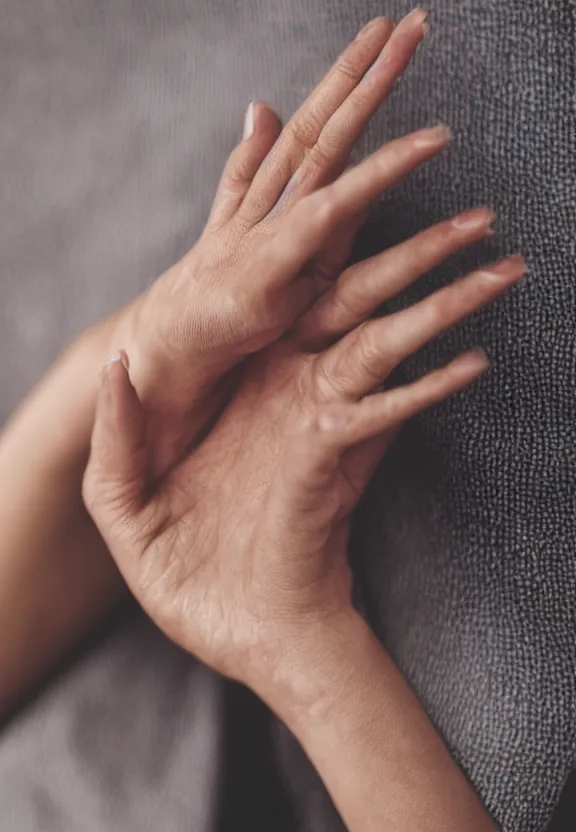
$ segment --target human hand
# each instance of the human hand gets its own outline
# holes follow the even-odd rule
[[[493,216],[487,209],[477,209],[433,227],[367,261],[351,266],[300,320],[289,335],[244,363],[240,386],[209,435],[191,455],[150,492],[144,483],[148,455],[145,414],[122,362],[113,362],[104,371],[84,492],[87,506],[136,598],[171,638],[214,668],[244,682],[270,701],[270,684],[278,686],[291,675],[285,668],[310,633],[335,625],[350,614],[350,576],[346,556],[350,513],[399,426],[410,416],[459,390],[486,369],[485,356],[474,351],[409,386],[373,393],[403,359],[450,326],[501,294],[520,279],[526,268],[521,256],[513,256],[486,270],[477,271],[408,308],[382,318],[367,320],[376,308],[456,250],[487,235]],[[385,148],[315,195],[318,207],[313,216],[321,216],[323,204],[353,210],[369,191],[377,192],[390,150]],[[313,250],[324,226],[309,225],[306,250]]]
[[[224,399],[225,392],[217,387],[225,373],[246,356],[275,341],[334,279],[343,267],[370,200],[443,149],[450,139],[443,130],[421,132],[427,144],[418,145],[410,137],[393,142],[381,156],[383,166],[377,189],[363,191],[362,199],[353,199],[354,211],[313,198],[314,192],[337,177],[346,166],[351,149],[377,107],[383,102],[424,36],[425,13],[417,9],[395,27],[387,20],[379,17],[365,27],[282,130],[279,118],[262,103],[255,103],[246,121],[250,134],[235,148],[225,167],[208,223],[198,243],[136,302],[123,317],[112,338],[112,353],[122,346],[130,355],[132,380],[149,418],[151,476],[158,476],[179,457]],[[314,235],[314,249],[305,244],[309,225],[320,231]]]

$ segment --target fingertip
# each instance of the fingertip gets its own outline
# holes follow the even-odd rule
[[[463,354],[456,359],[453,366],[458,372],[467,377],[473,378],[485,372],[490,367],[490,362],[487,355],[483,349],[476,348]]]
[[[107,360],[104,364],[101,370],[101,377],[103,382],[125,377],[129,377],[128,373],[130,365],[129,359],[127,354],[124,350],[120,350]]]
[[[280,118],[274,109],[265,102],[255,98],[250,101],[244,116],[243,141],[248,142],[254,135],[271,134],[277,137],[282,129],[282,123]]]

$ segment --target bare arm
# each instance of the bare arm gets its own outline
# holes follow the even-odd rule
[[[364,621],[351,611],[343,620],[323,631],[314,632],[309,645],[302,645],[286,679],[291,681],[279,696],[279,688],[266,691],[265,697],[295,734],[317,769],[350,831],[359,832],[494,832],[496,827],[473,790],[453,760],[411,689]]]
[[[22,404],[0,436],[0,712],[5,712],[20,691],[32,684],[110,610],[121,597],[123,584],[101,538],[84,508],[81,499],[81,482],[89,447],[97,385],[98,369],[107,357],[114,318],[110,318],[87,332],[65,352],[39,385]]]

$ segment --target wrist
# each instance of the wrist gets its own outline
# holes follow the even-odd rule
[[[283,656],[267,673],[266,666],[247,683],[288,726],[297,736],[316,724],[321,724],[336,710],[341,711],[351,705],[356,687],[355,679],[360,671],[370,673],[369,667],[374,657],[375,644],[379,653],[384,653],[367,624],[357,611],[350,607],[339,614],[299,629],[288,638],[282,640]]]

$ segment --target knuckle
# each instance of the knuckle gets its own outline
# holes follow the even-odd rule
[[[322,136],[316,144],[310,149],[307,161],[308,164],[317,169],[323,170],[331,166],[338,151],[338,142],[328,136]]]
[[[345,283],[341,286],[337,286],[332,299],[332,304],[336,312],[340,311],[348,319],[355,321],[360,321],[367,314],[366,301],[359,290],[352,288],[352,285]]]
[[[300,423],[300,433],[302,438],[307,439],[312,439],[317,434],[320,429],[320,411],[318,407],[314,407],[302,416]]]
[[[365,323],[360,326],[358,331],[355,348],[356,359],[363,369],[369,371],[375,370],[382,361],[382,348],[375,336],[374,327],[369,325],[369,323]]]
[[[316,363],[314,370],[314,382],[315,398],[320,402],[332,401],[336,397],[347,395],[348,385],[343,375],[335,371],[337,368],[327,361],[320,358]]]
[[[299,148],[309,151],[315,146],[320,132],[321,126],[318,118],[313,112],[308,112],[301,114],[296,114],[286,127],[293,141]]]
[[[246,188],[248,177],[246,173],[240,168],[236,168],[236,169],[228,171],[223,177],[221,188],[225,192],[236,195],[242,193]]]
[[[335,206],[334,201],[326,191],[317,191],[303,198],[297,205],[292,213],[291,220],[298,228],[312,229],[313,233],[323,233],[331,229],[335,218]]]
[[[365,73],[370,53],[370,45],[361,39],[354,41],[348,49],[340,55],[336,62],[335,67],[336,72],[345,79],[357,83]]]
[[[335,201],[327,189],[314,195],[315,199],[311,200],[312,204],[310,210],[312,220],[318,228],[323,229],[331,228],[335,221],[337,207]]]

